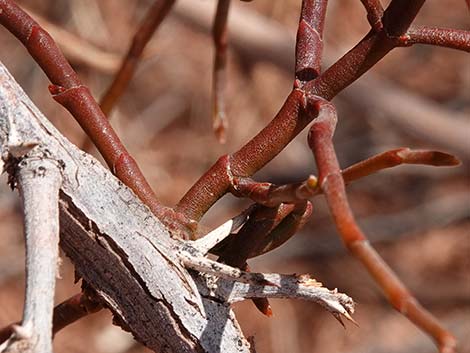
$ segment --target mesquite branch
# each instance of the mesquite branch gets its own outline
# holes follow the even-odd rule
[[[37,352],[52,353],[52,318],[55,281],[58,263],[59,223],[59,188],[61,184],[61,168],[58,163],[39,153],[30,155],[17,164],[8,166],[12,173],[16,174],[16,179],[11,182],[17,184],[23,203],[26,250],[26,275],[27,279],[24,311],[21,325],[12,326],[12,336],[0,348],[1,352]],[[16,146],[10,144],[10,148],[13,152]],[[20,144],[25,141],[16,141]],[[28,150],[23,150],[26,155]]]
[[[64,250],[74,259],[78,271],[116,316],[123,327],[132,331],[138,339],[157,351],[167,344],[174,351],[203,352],[217,349],[229,352],[248,352],[250,346],[243,337],[228,305],[242,298],[256,298],[257,307],[269,314],[268,296],[300,297],[319,302],[338,318],[342,315],[349,319],[353,310],[351,298],[326,289],[309,277],[271,275],[248,272],[247,259],[277,248],[305,224],[312,210],[311,198],[321,193],[326,197],[335,223],[346,246],[364,265],[380,285],[394,307],[434,338],[443,352],[454,352],[455,340],[433,316],[420,306],[392,271],[368,244],[365,236],[356,224],[345,193],[345,183],[399,164],[457,165],[458,161],[455,157],[439,152],[399,149],[386,152],[359,163],[341,172],[332,142],[337,117],[334,107],[328,101],[366,72],[394,48],[416,44],[429,44],[470,51],[469,31],[411,26],[425,0],[392,0],[385,12],[378,0],[362,0],[371,29],[358,44],[322,74],[323,31],[328,0],[303,0],[297,35],[294,87],[281,109],[271,123],[235,153],[221,157],[194,185],[173,209],[162,206],[88,90],[80,81],[51,38],[42,28],[10,0],[0,0],[0,22],[21,41],[51,80],[50,92],[57,101],[70,111],[99,149],[113,173],[139,197],[164,224],[164,228],[124,189],[72,148],[54,150],[52,161],[67,160],[67,164],[93,171],[106,200],[99,200],[85,187],[90,184],[87,173],[76,189],[70,187],[71,171],[66,169],[60,205],[70,233],[63,233]],[[249,178],[279,153],[303,129],[313,121],[308,140],[319,169],[318,183],[314,176],[302,183],[278,186],[253,181]],[[157,0],[148,13],[108,93],[102,101],[103,111],[109,112],[129,81],[144,47],[173,4],[173,0]],[[212,30],[215,46],[213,86],[214,100],[214,128],[222,140],[226,124],[223,108],[227,38],[227,22],[230,0],[219,0]],[[257,203],[244,214],[194,243],[176,238],[194,236],[196,224],[216,201],[227,192],[252,199]],[[50,326],[34,321],[39,317],[49,319],[52,312],[50,287],[44,312],[31,312],[31,293],[27,291],[27,302],[23,325],[15,328],[16,336],[31,344],[37,330],[42,352],[50,351]],[[39,143],[55,143],[46,137],[41,141],[22,140],[20,144],[8,146],[7,159],[10,164],[16,153],[21,156]],[[63,309],[72,308],[61,322],[65,324],[85,315],[89,310],[75,310],[77,305],[83,309],[82,297],[74,297]],[[122,205],[121,218],[129,219],[129,224],[109,223],[99,218],[116,216],[101,212],[111,206]],[[220,347],[204,337],[205,328],[212,325]],[[169,344],[161,339],[163,328],[170,327],[175,336]],[[134,312],[136,306],[150,312],[151,320],[143,320]],[[219,256],[218,263],[204,256],[209,251]],[[111,264],[119,270],[110,277],[107,267]],[[167,288],[160,282],[167,276],[171,282]],[[13,336],[6,344],[11,348],[17,343]],[[50,127],[50,135],[66,144]],[[19,178],[23,194],[27,196],[21,174]],[[134,303],[121,293],[131,292]],[[51,199],[57,206],[57,188],[55,184],[55,196]],[[145,325],[148,321],[153,324],[151,333]],[[187,273],[186,267],[203,273]],[[90,274],[86,266],[94,262]],[[205,312],[219,314],[214,319]],[[48,259],[55,264],[56,254]],[[36,149],[45,153],[42,145]],[[176,237],[168,237],[168,230]],[[91,248],[86,253],[82,246]]]
[[[7,164],[26,146],[34,147],[63,166],[63,183],[60,190],[61,246],[74,263],[77,272],[96,293],[100,302],[113,311],[117,323],[134,334],[137,339],[155,351],[160,351],[164,348],[176,352],[206,352],[249,353],[250,349],[230,309],[229,303],[247,296],[299,297],[320,303],[336,316],[341,315],[347,318],[353,313],[352,300],[343,294],[325,289],[309,277],[252,274],[207,259],[204,254],[210,246],[217,245],[227,232],[240,227],[246,217],[242,215],[234,220],[221,234],[210,233],[207,241],[185,241],[169,237],[166,229],[128,188],[123,185],[90,156],[84,154],[58,133],[55,129],[37,110],[15,83],[4,68],[0,65],[0,152]],[[55,325],[64,325],[80,317],[83,313],[99,309],[100,305],[87,308],[81,297],[74,297],[58,308],[66,317],[56,317]],[[187,272],[185,265],[195,269],[195,263],[204,273],[209,272],[224,283],[239,288],[232,298],[221,301],[228,293],[216,295],[215,287],[204,283],[199,273]],[[250,282],[250,288],[236,284]],[[20,146],[13,149],[5,146]],[[20,327],[17,333],[24,334]]]
[[[391,303],[395,308],[434,338],[439,346],[441,352],[453,352],[455,348],[455,339],[451,334],[441,327],[439,323],[427,310],[422,307],[388,266],[368,243],[366,238],[356,223],[348,203],[343,179],[333,146],[332,140],[337,120],[336,111],[332,104],[318,98],[313,98],[311,105],[312,111],[319,111],[318,116],[314,121],[310,130],[308,141],[314,155],[319,171],[319,185],[325,195],[333,219],[345,245],[364,265],[382,288]]]
[[[105,116],[109,119],[113,108],[126,89],[134,74],[144,50],[147,44],[159,26],[163,21],[170,11],[176,0],[155,0],[152,6],[150,7],[135,34],[131,44],[125,56],[122,61],[119,69],[115,75],[113,80],[100,100],[100,107]],[[90,149],[89,139],[85,139],[82,143],[82,149],[86,151]]]
[[[217,8],[212,29],[213,39],[215,48],[213,69],[212,88],[212,99],[213,129],[220,143],[225,143],[226,139],[226,131],[228,124],[225,109],[225,95],[227,52],[228,38],[227,24],[230,5],[231,0],[218,0]]]
[[[402,43],[401,45],[406,46],[417,44],[425,44],[446,47],[470,52],[470,31],[443,28],[439,28],[420,26],[412,26],[401,39]]]
[[[199,220],[206,211],[222,196],[229,190],[232,177],[249,177],[261,168],[273,158],[311,121],[312,117],[302,112],[301,106],[306,99],[305,94],[313,94],[330,100],[339,92],[357,79],[391,50],[398,45],[396,38],[404,34],[425,0],[415,1],[400,1],[394,0],[385,12],[383,18],[384,28],[379,32],[372,31],[358,44],[321,75],[302,86],[302,90],[297,88],[292,91],[281,109],[274,119],[256,136],[238,151],[231,155],[223,157],[198,180],[176,206],[176,210],[195,220]],[[317,54],[313,51],[312,56]]]
[[[131,188],[152,211],[158,217],[164,222],[177,234],[184,237],[193,232],[194,225],[183,216],[177,215],[170,209],[160,204],[155,194],[146,180],[136,162],[126,149],[91,94],[88,88],[82,84],[76,73],[67,61],[49,34],[45,31],[28,15],[11,0],[0,0],[0,22],[25,45],[31,55],[41,67],[52,82],[49,88],[55,100],[65,107],[71,113],[99,150],[112,172],[126,185]]]

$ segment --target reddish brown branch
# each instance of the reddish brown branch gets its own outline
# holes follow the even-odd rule
[[[454,156],[443,152],[427,150],[412,150],[408,148],[399,148],[381,153],[359,162],[341,171],[344,180],[346,184],[382,170],[404,164],[453,167],[461,164],[460,160]],[[266,182],[257,182],[250,178],[233,177],[231,188],[231,193],[238,197],[247,197],[254,201],[267,207],[273,207],[283,203],[298,203],[312,198],[317,195],[321,194],[321,190],[318,186],[318,182],[316,177],[311,175],[308,179],[302,182],[282,185],[277,185]]]
[[[365,8],[367,13],[367,18],[369,23],[374,31],[378,32],[382,30],[383,28],[382,18],[384,11],[382,6],[380,2],[380,0],[361,0],[361,1]]]
[[[176,0],[156,0],[149,9],[134,36],[126,55],[122,61],[121,65],[112,82],[100,100],[100,108],[109,120],[111,111],[128,86],[135,72],[144,50],[147,44],[150,40],[156,30],[168,14]],[[86,137],[81,144],[81,148],[86,151],[89,151],[91,147],[90,140]]]
[[[304,88],[309,93],[320,96],[328,100],[330,100],[342,90],[348,86],[366,72],[380,60],[390,51],[398,45],[398,38],[404,34],[407,30],[423,4],[425,0],[393,0],[382,16],[383,28],[380,32],[371,31],[352,49],[315,80],[308,83]]]
[[[155,0],[153,4],[147,12],[133,38],[130,46],[125,57],[122,62],[120,68],[106,92],[100,100],[100,106],[105,115],[108,116],[128,85],[135,71],[140,60],[145,47],[152,37],[156,30],[166,17],[175,3],[175,0]]]
[[[302,182],[277,186],[273,184],[265,182],[263,183],[257,182],[249,178],[233,178],[233,189],[232,193],[236,196],[243,197],[247,197],[258,203],[268,207],[273,207],[282,203],[297,203],[302,202],[313,196],[315,194],[317,185],[317,180],[312,174],[306,181]]]
[[[344,182],[333,146],[332,139],[336,124],[336,112],[333,105],[323,100],[312,99],[311,105],[312,111],[319,111],[319,115],[313,122],[309,135],[309,144],[313,152],[319,171],[319,184],[325,196],[338,231],[348,249],[360,260],[377,282],[385,293],[392,305],[400,312],[435,339],[441,351],[446,353],[455,352],[455,338],[446,330],[440,324],[434,316],[421,306],[395,274],[369,244],[365,236],[356,223],[347,199]]]
[[[328,0],[303,0],[297,35],[296,48],[296,60],[295,75],[296,79],[302,82],[307,82],[315,78],[320,75],[323,49],[323,31]]]
[[[384,29],[378,33],[371,32],[355,47],[316,79],[305,84],[301,90],[294,88],[279,112],[269,125],[238,151],[232,155],[223,157],[198,180],[184,196],[176,207],[177,211],[181,212],[191,219],[199,220],[206,211],[222,196],[227,192],[231,184],[231,176],[248,177],[252,175],[278,154],[311,120],[311,116],[299,112],[305,101],[305,92],[330,99],[358,78],[397,45],[395,36],[399,36],[405,33],[425,0],[418,0],[408,1],[402,0],[394,0],[384,14]]]
[[[81,292],[65,300],[54,308],[53,323],[53,333],[55,334],[62,329],[67,326],[90,314],[100,311],[104,307],[93,297],[92,297],[85,292]]]
[[[89,291],[85,291],[72,296],[56,306],[53,313],[53,323],[52,327],[54,335],[67,326],[90,314],[98,312],[103,308],[94,296],[90,295]],[[15,323],[0,329],[0,344],[7,340],[14,332],[14,326],[20,323]]]
[[[74,117],[96,146],[115,175],[126,185],[133,190],[136,194],[151,210],[154,214],[172,230],[182,236],[194,231],[193,223],[181,215],[177,215],[172,210],[162,206],[134,160],[122,143],[91,94],[88,88],[82,84],[77,75],[65,58],[62,53],[48,33],[43,29],[28,15],[11,0],[0,0],[0,23],[4,26],[21,41],[52,82],[50,89],[54,99],[65,107]]]
[[[228,124],[225,109],[225,94],[226,74],[227,52],[228,41],[227,37],[228,33],[227,28],[228,15],[230,6],[230,0],[219,0],[213,25],[212,31],[215,48],[213,71],[212,86],[213,122],[213,129],[220,143],[225,143],[226,139],[226,131]]]
[[[416,164],[436,166],[456,166],[460,164],[460,161],[455,157],[449,154],[437,151],[421,150],[411,150],[408,148],[401,148],[384,152],[357,163],[343,170],[342,175],[345,183],[348,183],[384,169],[394,167],[403,164]]]
[[[294,89],[275,118],[257,135],[239,150],[232,155],[221,157],[191,188],[174,209],[192,219],[199,220],[212,205],[229,190],[233,176],[247,177],[252,175],[273,158],[303,129],[309,120],[299,118],[300,105],[304,99],[302,90]]]
[[[470,31],[442,28],[419,26],[412,26],[401,39],[400,45],[405,46],[410,46],[414,44],[425,44],[438,46],[461,50],[463,51],[470,52]]]

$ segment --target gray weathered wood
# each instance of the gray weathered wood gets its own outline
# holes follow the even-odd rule
[[[342,294],[322,288],[319,292],[317,284],[303,278],[274,275],[251,274],[212,262],[204,257],[206,250],[226,235],[226,231],[213,233],[207,240],[187,241],[172,238],[160,222],[136,196],[97,161],[68,142],[37,109],[0,63],[0,149],[2,160],[9,171],[15,170],[18,160],[13,157],[19,151],[32,149],[31,153],[40,153],[61,165],[63,180],[60,192],[60,245],[73,262],[77,271],[98,294],[115,315],[116,321],[126,329],[130,330],[138,340],[157,352],[192,353],[250,353],[250,345],[243,335],[230,307],[230,302],[253,296],[296,297],[318,302],[338,317],[342,314],[348,319],[353,310],[352,299]],[[251,282],[253,290],[237,282],[249,281],[255,278],[270,278],[270,281]],[[202,275],[196,271],[188,272],[184,265],[197,264],[197,270],[212,275]],[[214,265],[221,266],[219,271],[214,271]],[[230,288],[236,289],[231,295]]]
[[[4,347],[0,347],[0,351],[11,353],[52,353],[52,321],[54,302],[55,278],[57,273],[58,259],[59,229],[59,216],[58,203],[61,180],[60,166],[54,161],[41,154],[31,153],[29,157],[21,160],[16,169],[16,178],[23,203],[26,252],[26,290],[24,311],[21,326],[13,326],[14,333],[9,341],[5,342]],[[28,149],[24,148],[12,145],[12,150],[16,158],[20,158],[22,153],[27,153]]]
[[[173,248],[178,246],[179,241],[171,238],[162,225],[131,191],[120,182],[97,161],[68,142],[36,108],[3,66],[0,66],[0,148],[3,160],[6,164],[14,162],[9,146],[17,146],[26,141],[33,141],[39,145],[33,150],[39,150],[61,163],[64,167],[60,199],[61,246],[74,263],[79,274],[95,289],[126,328],[132,331],[135,337],[150,348],[158,352],[249,352],[249,344],[244,338],[228,304],[220,304],[214,300],[201,298],[193,280],[174,254]]]

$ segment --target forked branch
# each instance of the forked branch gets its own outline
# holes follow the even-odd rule
[[[238,151],[231,155],[222,157],[196,182],[180,201],[175,209],[192,219],[199,220],[214,203],[229,190],[232,177],[250,177],[273,158],[310,122],[313,117],[307,114],[302,113],[306,94],[313,94],[329,100],[357,79],[390,51],[397,46],[396,37],[405,34],[425,0],[404,1],[400,0],[394,0],[386,10],[383,17],[384,28],[379,32],[372,31],[367,35],[352,49],[327,70],[316,78],[305,83],[301,90],[297,88],[290,93],[276,117],[260,132],[250,141]],[[311,1],[304,1],[305,5]]]
[[[442,353],[454,352],[456,343],[454,337],[425,309],[421,306],[395,274],[370,245],[362,231],[357,225],[349,205],[346,194],[344,182],[334,149],[332,140],[337,120],[336,111],[332,104],[314,96],[310,102],[311,112],[318,111],[318,116],[314,121],[310,130],[308,141],[314,155],[319,171],[319,185],[325,196],[336,227],[346,247],[361,261],[383,290],[391,303],[397,310],[407,317],[436,341]]]
[[[65,107],[74,117],[97,147],[111,170],[123,183],[133,190],[140,199],[176,234],[183,237],[193,233],[194,224],[182,215],[177,215],[170,209],[160,204],[155,194],[146,180],[135,161],[122,143],[86,86],[82,84],[79,78],[48,33],[43,29],[27,14],[11,0],[0,0],[0,23],[4,26],[21,41],[52,82],[50,89],[54,99]]]
[[[5,147],[14,136],[19,141],[18,146],[30,146],[26,142],[35,137],[33,146],[44,153],[48,151],[51,159],[63,161],[63,183],[60,190],[61,247],[74,263],[76,271],[96,293],[105,306],[112,310],[119,325],[132,332],[139,341],[156,351],[160,351],[164,348],[170,351],[194,353],[207,352],[250,353],[250,345],[243,335],[230,308],[230,302],[244,297],[265,296],[298,297],[316,301],[327,307],[335,314],[347,317],[352,313],[352,300],[343,294],[318,288],[318,284],[309,277],[250,274],[229,266],[209,260],[198,250],[219,243],[218,235],[211,243],[201,246],[201,242],[184,241],[169,237],[166,229],[137,198],[134,194],[91,157],[83,153],[61,136],[49,122],[43,117],[15,83],[5,69],[0,65],[0,150],[6,163],[12,160]],[[203,295],[214,290],[214,286],[201,285],[201,274],[186,271],[185,265],[191,264],[188,258],[202,264],[200,269],[232,282],[233,287],[239,282],[251,284],[254,291],[242,285],[230,300],[220,300],[225,296]],[[71,305],[74,311],[80,304],[80,298],[73,298]],[[72,311],[68,318],[81,317],[80,311],[75,317]],[[61,320],[66,323],[72,320]]]

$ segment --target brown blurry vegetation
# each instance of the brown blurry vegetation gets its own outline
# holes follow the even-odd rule
[[[291,89],[292,71],[278,65],[275,59],[258,61],[232,48],[229,52],[226,108],[230,126],[224,146],[217,142],[211,129],[211,78],[213,50],[210,35],[180,14],[177,9],[166,20],[149,44],[136,74],[113,114],[112,124],[140,166],[152,186],[157,186],[161,200],[167,204],[175,204],[200,175],[221,155],[236,150],[271,120]],[[424,305],[440,318],[459,340],[461,352],[470,352],[470,233],[469,154],[463,156],[461,151],[451,151],[464,161],[462,167],[450,169],[404,166],[371,176],[350,186],[348,192],[354,211],[373,244]],[[390,307],[366,272],[344,249],[332,226],[325,202],[319,198],[314,205],[314,214],[305,228],[284,246],[252,261],[258,271],[310,273],[329,287],[337,286],[358,302],[356,318],[361,327],[348,326],[346,331],[329,315],[316,305],[299,301],[272,301],[274,318],[263,317],[249,301],[235,307],[246,336],[254,335],[258,351],[277,353],[332,352],[435,352],[435,347],[427,337]],[[436,105],[457,123],[470,123],[470,62],[466,53],[435,47],[418,45],[404,49],[396,49],[371,70],[380,79],[366,97],[344,91],[334,101],[340,116],[335,142],[341,165],[346,166],[379,152],[401,146],[446,149],[406,126],[400,120],[386,118],[390,108],[373,103],[375,91],[392,84],[403,92],[419,96],[425,104]],[[107,86],[117,65],[115,60],[123,55],[138,23],[150,1],[87,0],[59,1],[18,1],[47,20],[98,48],[109,60],[106,65],[92,64],[101,59],[90,57],[89,63],[71,58],[75,69],[97,98]],[[24,274],[21,213],[17,194],[10,191],[3,176],[0,189],[0,327],[21,318]],[[0,33],[1,59],[35,103],[72,142],[80,143],[84,133],[63,108],[54,102],[47,91],[48,80],[32,59],[10,34],[2,29]],[[82,320],[59,333],[54,341],[56,352],[136,353],[149,351],[133,341],[130,335],[113,326],[110,313],[103,311]],[[360,1],[336,1],[329,3],[325,34],[325,50],[328,57],[336,58],[356,43],[369,28]],[[280,183],[305,179],[311,172],[312,159],[304,133],[257,175],[259,179]],[[415,23],[469,29],[469,8],[460,0],[426,2]],[[282,24],[294,39],[298,21],[300,0],[258,0],[248,4],[235,4]],[[247,203],[228,195],[202,221],[213,227],[246,207]],[[64,257],[56,297],[57,303],[78,291],[72,266]]]

